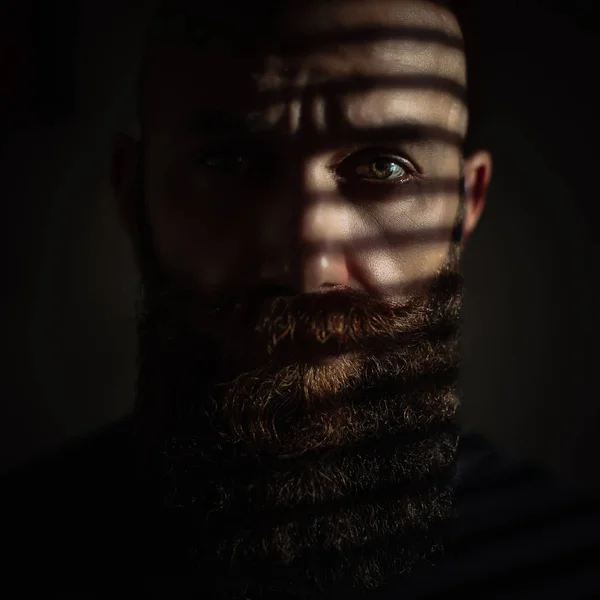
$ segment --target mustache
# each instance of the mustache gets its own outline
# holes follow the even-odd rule
[[[200,335],[234,355],[255,356],[257,366],[267,359],[274,363],[289,362],[315,364],[325,358],[343,353],[384,351],[394,345],[410,346],[416,339],[435,338],[454,328],[460,309],[462,278],[458,271],[446,267],[436,278],[426,292],[402,301],[382,300],[360,290],[341,288],[321,293],[297,294],[288,288],[273,284],[260,284],[246,289],[210,291],[201,295],[194,291],[173,285],[162,285],[160,292],[147,299],[140,322],[148,326],[156,325],[162,333],[167,347],[170,340]]]

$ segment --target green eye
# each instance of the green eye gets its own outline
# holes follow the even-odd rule
[[[398,162],[389,158],[381,157],[374,160],[361,164],[356,167],[356,174],[365,179],[370,179],[383,181],[388,180],[394,180],[407,174],[406,169]]]

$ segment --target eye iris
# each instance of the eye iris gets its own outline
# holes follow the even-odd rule
[[[359,166],[356,171],[359,176],[369,179],[385,180],[399,176],[404,172],[404,170],[401,165],[394,161],[386,158],[379,158]]]
[[[371,166],[371,172],[376,178],[380,179],[384,179],[392,176],[397,174],[401,170],[400,166],[393,162],[389,160],[383,159],[379,159],[372,162],[370,166]]]

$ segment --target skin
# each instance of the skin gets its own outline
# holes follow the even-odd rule
[[[199,292],[271,282],[301,294],[320,292],[336,287],[357,289],[381,298],[402,299],[423,288],[438,271],[449,249],[451,229],[458,211],[461,149],[446,138],[463,139],[469,118],[463,101],[440,86],[465,86],[465,66],[462,51],[430,42],[395,38],[351,44],[342,42],[291,57],[272,51],[239,56],[228,46],[198,48],[188,42],[171,43],[155,55],[146,88],[143,153],[140,141],[123,134],[116,138],[112,179],[125,229],[135,241],[137,179],[141,167],[148,216],[158,256],[165,268]],[[427,2],[378,0],[367,3],[348,0],[307,9],[290,9],[278,20],[277,29],[283,39],[368,26],[428,28],[460,38],[460,30],[452,14]],[[481,213],[491,172],[491,157],[485,150],[463,158],[465,196],[462,244],[467,240]],[[254,112],[262,126],[258,135],[203,130],[190,124],[204,120],[215,123],[214,110],[237,115]],[[433,85],[419,87],[405,81],[412,77],[430,76]],[[402,126],[422,127],[418,141],[406,136]],[[356,87],[357,77],[370,78],[371,86]],[[332,83],[342,80],[342,91],[330,92]],[[379,133],[386,128],[398,128],[398,136]],[[224,161],[242,166],[224,171],[221,167]]]

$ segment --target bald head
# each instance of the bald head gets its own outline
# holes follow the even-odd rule
[[[339,49],[344,44],[365,56],[371,51],[394,54],[399,58],[410,55],[411,45],[425,62],[421,66],[424,72],[437,70],[432,64],[435,48],[444,58],[446,72],[456,71],[458,82],[465,84],[464,43],[457,15],[457,2],[406,0],[379,0],[367,3],[356,0],[317,0],[276,2],[272,0],[263,0],[259,11],[254,3],[235,1],[225,4],[198,2],[194,0],[175,0],[160,3],[148,32],[144,57],[138,85],[138,112],[143,125],[147,120],[146,108],[158,88],[162,87],[161,68],[170,70],[169,61],[163,59],[177,47],[184,51],[202,51],[213,54],[232,51],[241,54],[271,53],[285,59],[284,67],[288,73],[304,53]]]

